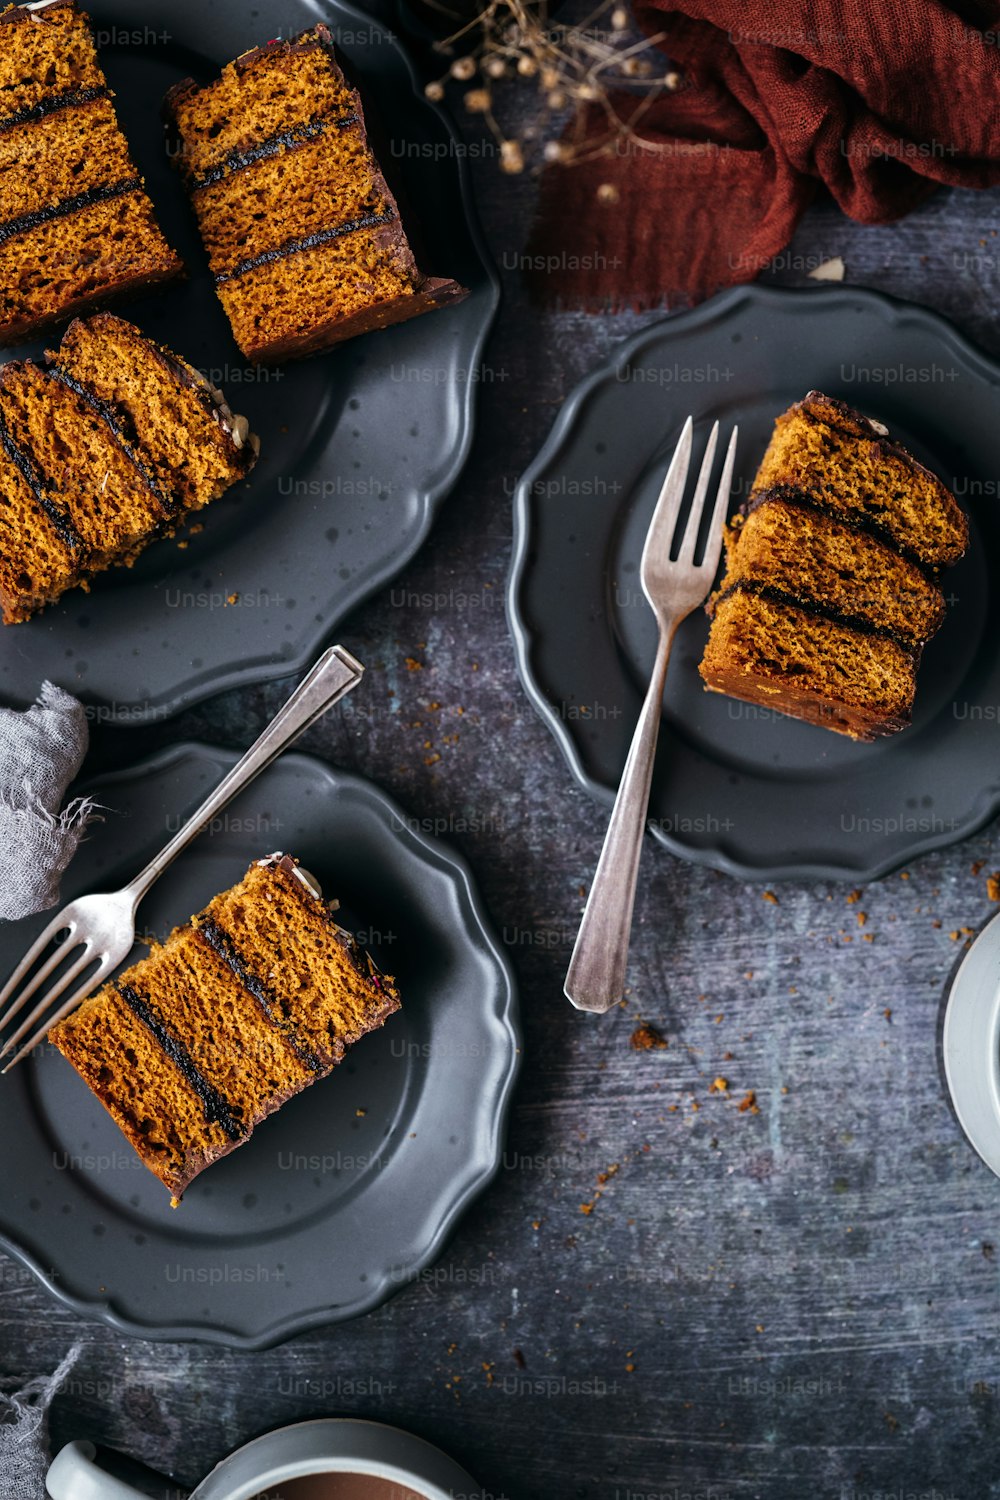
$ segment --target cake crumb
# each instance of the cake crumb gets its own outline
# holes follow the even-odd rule
[[[406,669],[410,672],[416,672],[423,670],[423,663],[411,656],[406,656],[405,661]]]
[[[754,1090],[748,1090],[743,1098],[738,1105],[738,1111],[741,1113],[750,1112],[756,1114],[760,1112],[759,1107],[756,1101],[756,1094]]]
[[[995,872],[989,876],[986,883],[988,899],[993,902],[1000,902],[1000,872]]]
[[[762,898],[763,900],[775,905],[780,904],[777,896],[771,889],[765,889],[762,894]]]
[[[641,1051],[667,1048],[669,1044],[658,1029],[649,1023],[643,1023],[632,1032],[630,1039],[630,1045],[634,1050]]]
[[[859,889],[855,889],[847,895],[846,900],[848,904],[856,904],[862,897],[862,891]]]
[[[727,1079],[720,1075],[715,1078],[709,1088],[709,1093],[719,1093],[723,1094],[727,1092],[729,1088],[729,1083]]]

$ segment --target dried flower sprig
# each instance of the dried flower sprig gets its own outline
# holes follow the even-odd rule
[[[663,34],[635,41],[628,12],[618,0],[603,0],[585,20],[573,23],[549,22],[547,0],[488,0],[483,10],[435,47],[452,60],[445,74],[426,85],[425,94],[434,101],[444,99],[446,83],[470,85],[462,96],[465,110],[482,118],[497,141],[502,171],[522,173],[532,152],[541,164],[580,162],[620,150],[622,141],[641,141],[637,126],[655,98],[680,86],[680,76],[672,70],[661,71],[663,58],[654,51]],[[504,130],[496,118],[495,105],[503,87],[519,80],[533,80],[540,94],[542,123],[519,134]],[[580,133],[578,142],[562,132],[568,115],[582,121],[581,109],[592,104],[604,110],[607,123],[604,134]],[[626,120],[619,114],[611,93],[624,90],[638,97]],[[452,14],[440,0],[427,0],[445,15]]]

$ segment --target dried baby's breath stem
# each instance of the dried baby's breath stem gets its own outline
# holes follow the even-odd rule
[[[680,86],[680,79],[655,49],[665,34],[633,41],[630,18],[621,0],[602,0],[580,23],[550,23],[546,0],[490,0],[483,10],[435,47],[451,61],[444,75],[426,86],[428,98],[443,99],[447,81],[465,85],[463,104],[470,113],[480,115],[498,143],[501,169],[512,174],[523,171],[531,155],[534,164],[583,162],[622,149],[622,142],[632,142],[637,149],[658,149],[637,134],[636,127],[657,97]],[[521,80],[532,82],[540,95],[542,126],[507,135],[496,117],[495,96]],[[593,104],[607,117],[607,133],[596,137],[584,131],[583,111]],[[624,119],[614,104],[613,94],[623,91],[635,96],[635,104]],[[577,119],[579,141],[562,134],[566,120]],[[444,14],[450,14],[444,5],[426,0]]]

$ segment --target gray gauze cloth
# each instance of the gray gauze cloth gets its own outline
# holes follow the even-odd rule
[[[65,691],[46,681],[42,686],[38,701],[24,712],[0,707],[0,919],[16,919],[51,908],[58,902],[60,880],[77,847],[83,832],[96,809],[91,799],[77,798],[62,808],[65,791],[82,764],[89,742],[87,719],[82,705]]]
[[[68,1353],[58,1368],[51,1376],[33,1379],[14,1395],[0,1393],[0,1493],[4,1500],[46,1500],[45,1475],[51,1461],[48,1438],[48,1413],[50,1405],[78,1357],[82,1346],[77,1344]]]

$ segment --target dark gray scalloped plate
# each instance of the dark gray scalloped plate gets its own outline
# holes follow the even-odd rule
[[[248,789],[166,874],[139,909],[143,933],[160,936],[242,875],[251,860],[279,847],[294,852],[335,896],[381,966],[398,977],[404,1009],[354,1048],[332,1076],[315,1084],[260,1126],[248,1143],[195,1181],[177,1211],[75,1072],[47,1045],[0,1082],[0,1150],[4,1190],[0,1203],[0,1243],[63,1303],[129,1334],[155,1339],[196,1339],[249,1348],[264,1348],[307,1329],[348,1319],[369,1310],[416,1276],[438,1255],[457,1218],[496,1173],[519,1051],[514,980],[462,858],[426,834],[375,786],[304,755],[285,756]],[[81,847],[64,886],[67,900],[87,890],[116,888],[144,864],[236,759],[231,752],[189,743],[95,782],[91,789],[109,810]],[[46,919],[45,915],[0,927],[0,971],[8,973]]]
[[[467,177],[450,125],[422,95],[397,40],[343,0],[269,0],[254,10],[233,0],[150,0],[138,10],[126,0],[96,0],[91,8],[120,116],[166,233],[189,267],[188,281],[116,309],[212,376],[262,439],[262,456],[247,485],[229,493],[202,513],[203,528],[180,550],[176,539],[156,543],[132,567],[102,575],[89,595],[76,590],[34,620],[5,630],[0,641],[0,698],[19,706],[33,700],[42,678],[51,677],[95,705],[100,716],[123,725],[154,722],[224,689],[300,671],[345,614],[391,579],[417,551],[465,461],[472,439],[476,374],[500,293],[478,230]],[[206,80],[224,63],[253,45],[309,26],[326,19],[374,105],[386,136],[386,167],[401,178],[406,201],[416,209],[429,271],[454,276],[472,291],[465,303],[345,344],[328,355],[263,374],[244,362],[215,295],[185,194],[164,153],[159,103],[168,85],[187,74]],[[42,343],[1,352],[4,359],[41,352]]]
[[[712,419],[741,425],[735,499],[745,497],[777,413],[815,386],[879,418],[920,458],[956,488],[973,521],[968,556],[945,579],[953,601],[947,622],[923,655],[913,727],[873,745],[859,745],[814,726],[703,691],[697,668],[707,636],[707,621],[700,611],[679,630],[671,666],[650,809],[650,829],[672,853],[745,878],[817,877],[867,880],[974,832],[1000,810],[1000,600],[989,562],[1000,556],[997,497],[1000,493],[1000,367],[935,313],[858,288],[786,291],[750,285],[654,325],[629,341],[571,394],[539,456],[520,482],[515,501],[515,553],[508,584],[508,614],[523,685],[582,786],[606,804],[614,796],[653,659],[656,627],[638,585],[638,560],[660,482],[685,416],[694,414],[702,443]]]

